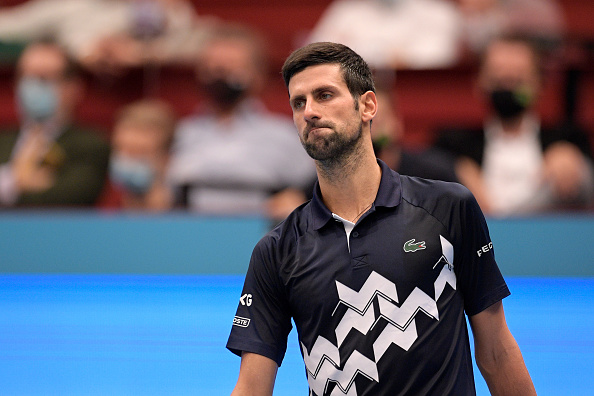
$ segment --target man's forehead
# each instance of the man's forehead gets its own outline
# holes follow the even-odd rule
[[[303,94],[317,89],[322,86],[346,86],[339,64],[321,64],[319,65],[309,66],[291,77],[288,88],[290,95]]]

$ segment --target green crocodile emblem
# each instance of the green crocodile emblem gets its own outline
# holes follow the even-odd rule
[[[405,243],[403,247],[405,252],[416,252],[417,250],[421,250],[426,249],[425,241],[415,242],[415,239],[411,239]]]

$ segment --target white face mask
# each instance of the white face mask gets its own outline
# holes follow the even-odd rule
[[[143,195],[147,193],[153,184],[155,177],[155,171],[153,166],[146,161],[127,157],[122,155],[115,154],[111,157],[109,171],[112,182],[126,190],[136,195]]]
[[[17,106],[22,116],[29,120],[39,121],[43,121],[52,117],[56,112],[58,105],[58,96],[56,87],[54,83],[41,80],[36,78],[24,77],[19,80],[17,84]]]

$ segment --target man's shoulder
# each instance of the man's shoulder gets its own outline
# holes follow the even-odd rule
[[[259,247],[277,247],[280,245],[288,243],[293,243],[307,233],[308,231],[311,218],[311,209],[310,207],[311,201],[309,201],[304,203],[295,209],[283,220],[276,225],[267,233],[262,237],[258,243]]]
[[[459,183],[442,181],[409,176],[400,175],[402,186],[402,196],[404,200],[412,205],[423,208],[431,213],[446,211],[450,210],[464,202],[474,199],[472,193],[464,186]]]

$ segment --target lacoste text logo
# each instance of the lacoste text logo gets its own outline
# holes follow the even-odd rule
[[[250,294],[245,294],[241,296],[240,301],[241,305],[247,305],[248,307],[251,306],[252,302],[252,295]]]
[[[235,316],[233,320],[233,325],[235,326],[244,327],[244,328],[248,327],[250,323],[250,319],[237,316]]]
[[[415,239],[411,239],[405,243],[403,247],[405,252],[416,252],[417,250],[421,250],[426,249],[425,241],[415,242]]]

